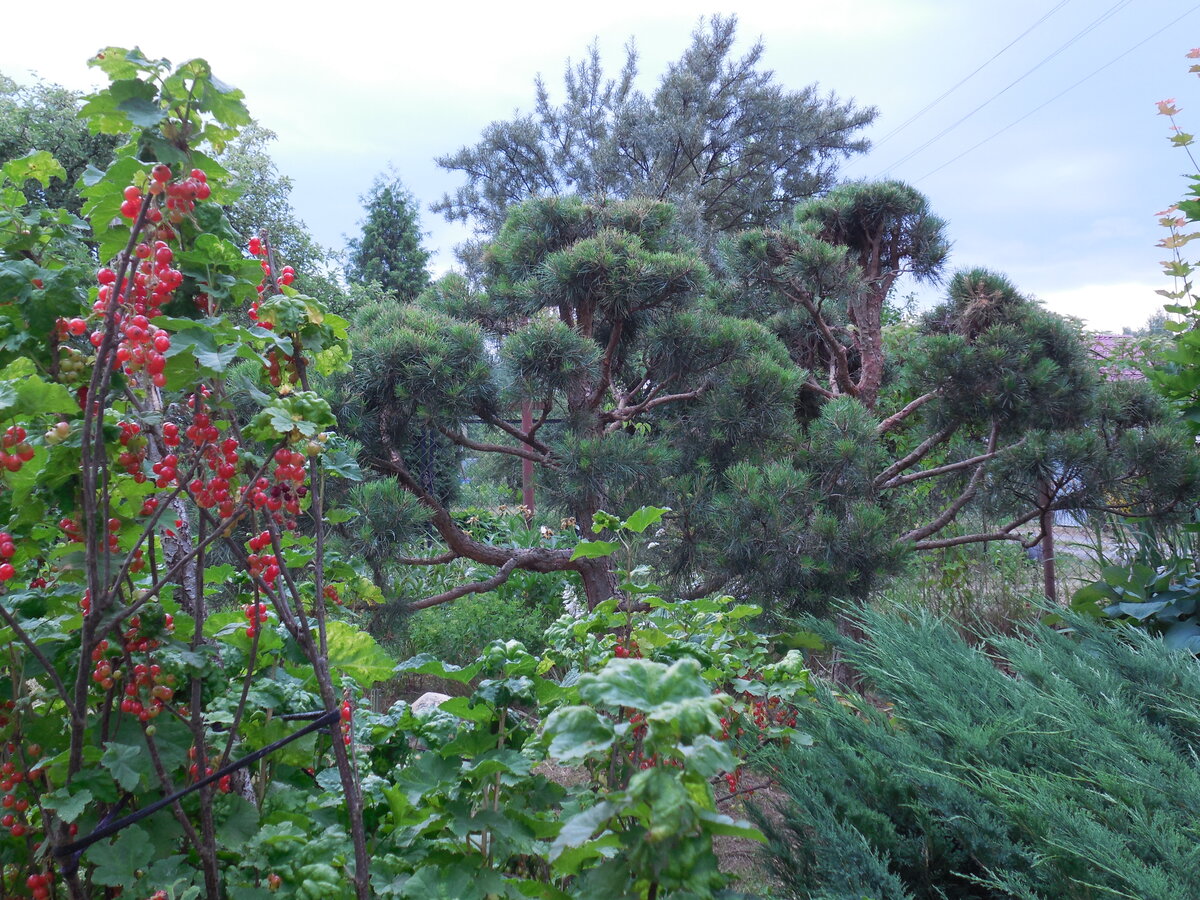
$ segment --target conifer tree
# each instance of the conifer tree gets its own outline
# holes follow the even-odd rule
[[[381,174],[376,177],[367,194],[360,198],[365,212],[361,236],[348,241],[347,280],[353,284],[378,283],[384,291],[404,302],[414,300],[429,283],[428,262],[431,254],[422,247],[418,209],[415,199],[394,173]]]
[[[466,174],[467,182],[432,207],[449,218],[473,224],[478,235],[489,238],[497,233],[511,207],[529,197],[574,194],[591,200],[642,197],[670,202],[677,207],[677,224],[705,250],[711,249],[714,235],[750,227],[777,224],[786,219],[795,203],[833,187],[839,161],[868,147],[860,131],[874,119],[875,111],[821,92],[815,84],[797,90],[785,89],[761,63],[764,46],[758,41],[741,57],[734,55],[737,18],[714,16],[695,29],[689,46],[661,77],[657,89],[648,95],[636,88],[637,54],[631,41],[620,74],[607,78],[595,44],[578,64],[566,63],[563,101],[555,105],[542,78],[537,79],[534,112],[488,125],[477,143],[440,158],[439,166]]]
[[[1102,384],[1077,328],[1021,294],[1006,278],[983,269],[957,273],[949,282],[946,301],[904,332],[890,356],[881,320],[887,297],[901,273],[937,278],[947,253],[943,222],[930,214],[924,197],[905,184],[885,182],[844,185],[823,198],[798,205],[792,227],[748,231],[726,242],[725,260],[734,308],[767,322],[807,373],[797,411],[803,434],[794,456],[764,465],[741,462],[705,494],[674,547],[671,569],[692,579],[698,567],[704,585],[760,594],[766,601],[823,611],[833,599],[861,597],[908,552],[997,540],[1039,543],[1055,509],[1093,510],[1125,516],[1162,515],[1174,511],[1195,489],[1198,468],[1185,436],[1144,387]],[[968,510],[975,528],[961,525]]]
[[[415,429],[430,428],[468,452],[530,460],[542,471],[538,479],[590,537],[593,513],[602,508],[621,516],[649,502],[671,506],[670,485],[682,462],[702,456],[728,464],[747,453],[761,453],[792,438],[798,374],[780,343],[759,324],[719,314],[708,295],[712,280],[706,264],[674,235],[672,207],[652,200],[589,204],[575,197],[531,200],[513,209],[487,256],[487,294],[473,295],[461,279],[448,278],[433,287],[416,306],[380,302],[361,309],[354,376],[341,387],[369,463],[419,499],[446,548],[435,560],[465,557],[496,568],[493,576],[420,601],[418,608],[495,587],[515,569],[579,572],[590,603],[609,597],[614,587],[608,559],[570,559],[570,549],[515,549],[481,544],[459,527],[444,504],[422,484],[405,450]],[[514,414],[526,400],[533,406],[534,422],[523,428]],[[488,435],[476,435],[468,426],[477,419]]]

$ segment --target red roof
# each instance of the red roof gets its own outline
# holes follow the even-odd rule
[[[1146,349],[1142,339],[1133,335],[1106,333],[1091,334],[1090,355],[1098,362],[1101,376],[1108,380],[1144,380],[1146,376],[1140,366],[1146,355]]]

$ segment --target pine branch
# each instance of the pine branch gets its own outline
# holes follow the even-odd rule
[[[549,460],[546,455],[517,447],[511,447],[495,444],[477,442],[440,424],[436,424],[437,430],[449,439],[460,446],[480,452],[499,453],[511,455],[543,464],[548,464]]]
[[[923,527],[910,531],[900,539],[903,543],[920,541],[940,530],[952,521],[966,504],[973,498],[986,471],[986,467],[981,465],[975,469],[966,488],[934,521]],[[988,453],[994,453],[999,431],[999,423],[993,423],[988,445]]]
[[[913,545],[913,549],[918,550],[939,549],[967,544],[1007,540],[1021,542],[1022,547],[1028,549],[1040,542],[1042,535],[1040,531],[1031,539],[1023,539],[1019,534],[1013,534],[1015,529],[1042,515],[1039,508],[1021,516],[994,532],[966,535],[928,541],[919,541]]]
[[[986,453],[952,463],[893,478],[881,486],[879,490],[887,490],[920,480],[939,476],[987,462],[1022,445],[1027,438],[1023,437],[1015,443],[990,453]]]
[[[878,488],[885,484],[901,472],[917,463],[937,446],[950,438],[956,431],[956,427],[947,427],[929,438],[907,455],[894,463],[882,472],[874,481],[874,485]]]
[[[881,436],[888,432],[899,424],[916,410],[941,394],[941,389],[935,389],[911,401],[900,410],[883,420],[877,428],[877,434]]]
[[[515,556],[510,559],[490,578],[482,581],[465,584],[439,594],[428,597],[407,606],[409,610],[421,610],[452,601],[468,594],[477,593],[484,593],[493,589],[505,582],[518,567],[519,563],[519,558]]]
[[[818,306],[814,303],[811,295],[806,291],[792,292],[784,288],[784,295],[794,303],[798,303],[805,308],[816,325],[834,360],[833,372],[835,383],[843,394],[855,396],[859,393],[850,375],[848,355],[845,346],[836,338]]]

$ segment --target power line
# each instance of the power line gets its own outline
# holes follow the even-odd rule
[[[1051,53],[1006,86],[934,136],[883,170],[875,178],[881,178],[893,169],[914,157],[952,131],[1060,54],[1129,4],[1133,0],[1119,0],[1116,3]]]
[[[1071,0],[1062,0],[1015,38],[995,53],[975,69],[952,86],[874,143],[874,147],[878,148],[949,96],[1016,44]]]
[[[1114,64],[1173,26],[1186,17],[1200,9],[1199,3],[1186,11],[1133,46],[1031,110],[925,174],[915,181],[920,182],[960,159],[1026,119]]]

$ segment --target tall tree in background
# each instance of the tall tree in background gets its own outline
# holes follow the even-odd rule
[[[464,173],[468,182],[432,206],[450,219],[473,224],[479,236],[496,235],[510,207],[528,197],[576,193],[588,199],[647,197],[675,204],[679,225],[705,249],[711,249],[715,233],[782,223],[796,202],[833,187],[839,161],[868,147],[859,132],[875,118],[875,111],[821,92],[816,84],[790,91],[777,83],[773,72],[760,67],[764,46],[756,42],[742,58],[733,56],[737,18],[715,16],[698,27],[687,50],[664,74],[650,96],[634,88],[638,57],[631,43],[618,78],[606,78],[595,44],[579,65],[568,63],[564,79],[565,101],[555,106],[541,77],[536,82],[535,112],[488,125],[478,143],[437,159],[443,168]]]
[[[422,247],[417,202],[393,172],[377,176],[367,194],[360,198],[366,213],[361,236],[349,241],[346,278],[352,284],[378,283],[384,291],[405,302],[415,299],[429,284],[428,263],[431,254]]]
[[[75,184],[89,166],[103,169],[112,161],[115,147],[121,142],[117,136],[92,133],[78,114],[82,104],[82,95],[57,85],[41,82],[23,87],[0,73],[0,163],[22,156],[34,149],[49,151],[66,170],[66,179],[54,179],[46,187],[38,186],[29,192],[31,198],[49,208],[66,208],[79,215],[83,200],[75,190]]]

